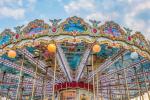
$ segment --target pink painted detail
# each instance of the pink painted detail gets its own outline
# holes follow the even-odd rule
[[[54,28],[56,27],[52,28],[52,32],[56,32],[56,28]]]
[[[17,40],[19,38],[19,34],[18,33],[15,37]]]
[[[128,40],[131,41],[131,36],[128,36]]]
[[[44,55],[44,57],[48,58],[50,54],[49,53],[48,51],[45,51],[43,55]]]
[[[93,28],[95,29],[92,29],[93,34],[94,33],[97,33],[97,29]]]
[[[77,34],[77,31],[73,31],[72,34],[74,36],[78,35]]]

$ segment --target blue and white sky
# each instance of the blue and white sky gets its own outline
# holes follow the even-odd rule
[[[150,41],[150,0],[0,0],[0,32],[2,31],[6,28],[13,28],[13,27],[18,25],[27,24],[28,22],[33,20],[37,18],[46,20],[55,18],[59,18],[64,19],[68,17],[73,16],[75,15],[83,18],[86,20],[90,19],[94,19],[99,20],[103,22],[112,20],[123,26],[127,27],[135,31],[141,31]]]

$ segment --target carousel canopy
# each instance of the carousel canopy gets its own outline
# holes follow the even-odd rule
[[[89,84],[93,86],[90,91],[91,91],[98,96],[106,99],[113,98],[110,100],[125,100],[134,98],[143,95],[149,91],[150,86],[149,82],[150,74],[149,76],[150,64],[150,42],[145,39],[143,35],[139,32],[135,32],[134,34],[131,34],[132,30],[120,26],[116,23],[112,21],[105,22],[104,24],[101,24],[100,21],[92,20],[86,22],[81,18],[75,16],[68,18],[64,22],[60,19],[49,20],[49,23],[44,22],[44,20],[37,19],[28,23],[27,25],[18,26],[14,28],[16,32],[14,32],[9,29],[5,29],[0,35],[0,95],[3,97],[8,97],[12,99],[12,100],[16,98],[19,100],[24,99],[29,98],[33,98],[39,100],[39,98],[48,97],[52,96],[54,92],[61,91],[56,87],[65,83],[71,83],[78,84],[84,82],[84,84]],[[71,87],[78,87],[73,85],[72,86],[68,85]],[[81,88],[84,86],[78,86]],[[63,86],[66,88],[68,86]]]

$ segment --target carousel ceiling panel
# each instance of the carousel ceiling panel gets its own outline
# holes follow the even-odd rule
[[[78,66],[81,61],[83,54],[87,47],[88,46],[84,43],[75,43],[77,44],[69,43],[64,43],[62,44],[61,45],[61,46],[65,55],[65,57],[66,57],[70,67],[71,67],[72,70],[76,70]]]

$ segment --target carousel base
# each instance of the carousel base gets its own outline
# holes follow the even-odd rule
[[[93,93],[82,89],[71,89],[67,90],[64,90],[59,92],[57,97],[59,97],[55,99],[58,100],[92,100],[93,96]]]
[[[78,82],[67,82],[63,83],[60,83],[55,85],[55,97],[57,97],[57,99],[55,98],[57,100],[92,100],[93,96],[93,85],[89,84],[90,83]]]

